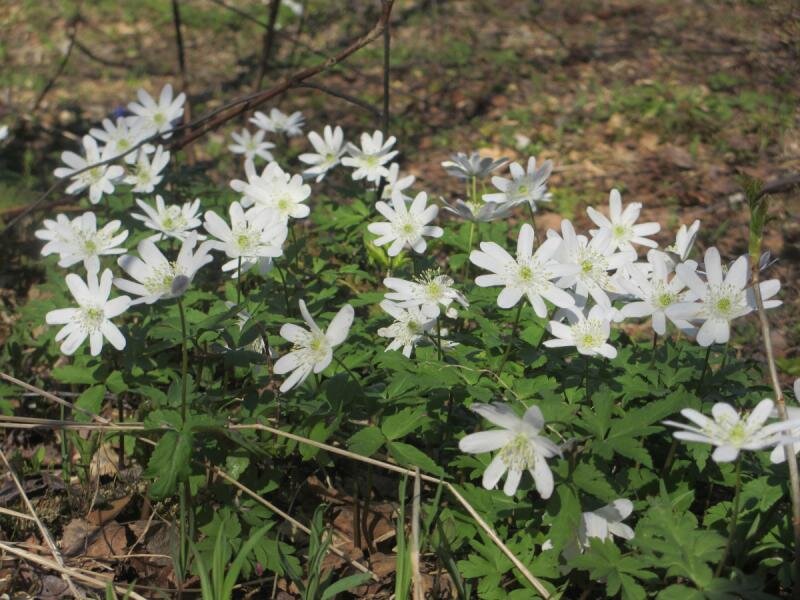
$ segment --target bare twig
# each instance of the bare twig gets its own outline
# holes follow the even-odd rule
[[[391,46],[391,29],[388,22],[383,32],[383,102],[380,122],[384,136],[389,136],[390,108],[390,66],[391,58],[390,54]],[[378,182],[376,198],[381,199],[386,184],[386,180],[383,176]]]
[[[262,89],[263,81],[266,74],[275,44],[275,31],[281,0],[270,0],[267,25],[264,32],[262,40],[262,51],[256,88],[258,90]]]
[[[305,82],[294,87],[315,89],[323,92],[329,95],[346,101],[360,107],[378,117],[382,114],[381,110],[369,103],[357,97],[321,84],[310,82]]]
[[[70,21],[68,25],[69,34],[68,35],[69,42],[66,50],[56,70],[37,97],[29,113],[35,113],[39,108],[45,97],[54,86],[56,81],[61,75],[66,67],[69,60],[72,54],[76,39],[80,17],[78,12]]]
[[[177,55],[181,84],[181,91],[186,94],[183,116],[183,124],[188,124],[192,121],[191,100],[188,87],[188,79],[184,44],[183,39],[181,14],[180,11],[179,0],[172,0],[172,6],[173,22],[175,33]],[[192,148],[187,151],[187,163],[192,166],[195,162],[195,156]]]

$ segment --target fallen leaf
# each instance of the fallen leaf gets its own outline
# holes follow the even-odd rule
[[[131,501],[133,495],[129,495],[107,502],[104,506],[94,509],[87,514],[86,519],[89,523],[96,525],[101,525],[115,518]]]

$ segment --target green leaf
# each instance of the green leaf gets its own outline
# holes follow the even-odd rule
[[[381,430],[374,426],[369,426],[360,430],[350,437],[347,443],[348,447],[351,451],[364,456],[371,456],[387,441]]]
[[[96,385],[85,390],[75,401],[75,406],[81,408],[94,414],[98,414],[100,412],[105,395],[106,389],[104,385]],[[92,418],[87,414],[80,411],[75,411],[74,416],[75,420],[81,422],[88,422]]]
[[[439,475],[444,475],[444,470],[425,454],[417,448],[408,444],[397,442],[389,442],[388,447],[390,454],[402,465],[413,468],[415,466],[419,466],[420,470],[425,471]]]
[[[340,579],[322,591],[321,600],[328,600],[334,598],[339,594],[345,592],[361,585],[369,581],[371,577],[371,573],[359,573]]]
[[[96,375],[96,369],[94,372],[84,366],[69,365],[53,368],[52,374],[54,378],[61,383],[74,384],[93,384],[98,382]]]
[[[427,419],[425,407],[419,407],[415,409],[411,408],[406,408],[396,414],[386,417],[381,425],[381,430],[388,440],[395,440],[401,438],[421,426]]]
[[[574,470],[572,477],[573,481],[579,488],[588,493],[603,501],[610,501],[620,496],[608,482],[608,474],[602,472],[592,464],[588,463],[579,463]]]
[[[193,438],[191,433],[186,431],[169,431],[163,434],[151,456],[144,475],[154,480],[149,489],[150,496],[154,498],[163,498],[174,493],[179,480],[185,479],[190,472],[190,463]]]

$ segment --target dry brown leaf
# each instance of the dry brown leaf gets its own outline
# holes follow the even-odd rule
[[[132,494],[107,502],[105,506],[96,508],[87,514],[86,519],[89,523],[96,525],[101,525],[113,519],[128,506],[132,498]]]
[[[91,459],[89,471],[91,481],[96,482],[102,476],[109,476],[118,474],[119,457],[117,451],[108,443],[104,443],[95,453]]]

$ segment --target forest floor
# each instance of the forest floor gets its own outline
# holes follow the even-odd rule
[[[698,249],[717,244],[728,261],[747,251],[749,214],[740,183],[744,175],[767,182],[800,172],[800,11],[796,3],[731,0],[725,2],[588,0],[579,3],[409,0],[398,0],[392,21],[390,134],[397,136],[402,170],[417,176],[417,187],[435,197],[459,194],[439,164],[453,152],[477,150],[494,157],[552,159],[556,165],[550,188],[554,199],[537,218],[537,226],[556,228],[563,217],[587,228],[586,206],[607,206],[609,189],[620,188],[624,200],[644,203],[643,219],[662,222],[659,243],[670,244],[678,225],[701,219]],[[8,220],[51,184],[61,151],[76,148],[79,137],[95,123],[132,100],[140,86],[155,94],[167,81],[181,89],[171,6],[167,0],[119,3],[111,0],[83,3],[74,19],[77,3],[43,0],[6,4],[0,36],[0,124],[10,124],[12,135],[0,149],[0,222]],[[186,85],[194,117],[256,88],[261,50],[267,8],[264,2],[228,0],[235,12],[215,0],[185,0],[181,3],[186,64]],[[264,79],[265,88],[298,69],[321,60],[370,28],[377,16],[376,2],[338,3],[309,0],[304,18],[286,20]],[[768,276],[781,278],[783,306],[770,313],[779,363],[787,380],[800,375],[800,195],[796,189],[772,196],[764,246],[778,259]],[[0,341],[14,326],[19,305],[36,300],[41,272],[35,263],[40,243],[31,235],[44,215],[35,213],[0,239]],[[284,112],[303,111],[310,131],[340,123],[351,138],[380,124],[369,112],[313,88],[292,89],[276,103]],[[313,81],[380,106],[382,97],[382,46],[379,41]],[[194,147],[195,158],[221,187],[241,175],[239,163],[225,156],[230,127],[209,134]],[[730,346],[736,353],[760,356],[755,319],[739,329]],[[295,138],[292,150],[299,152],[307,140]]]

